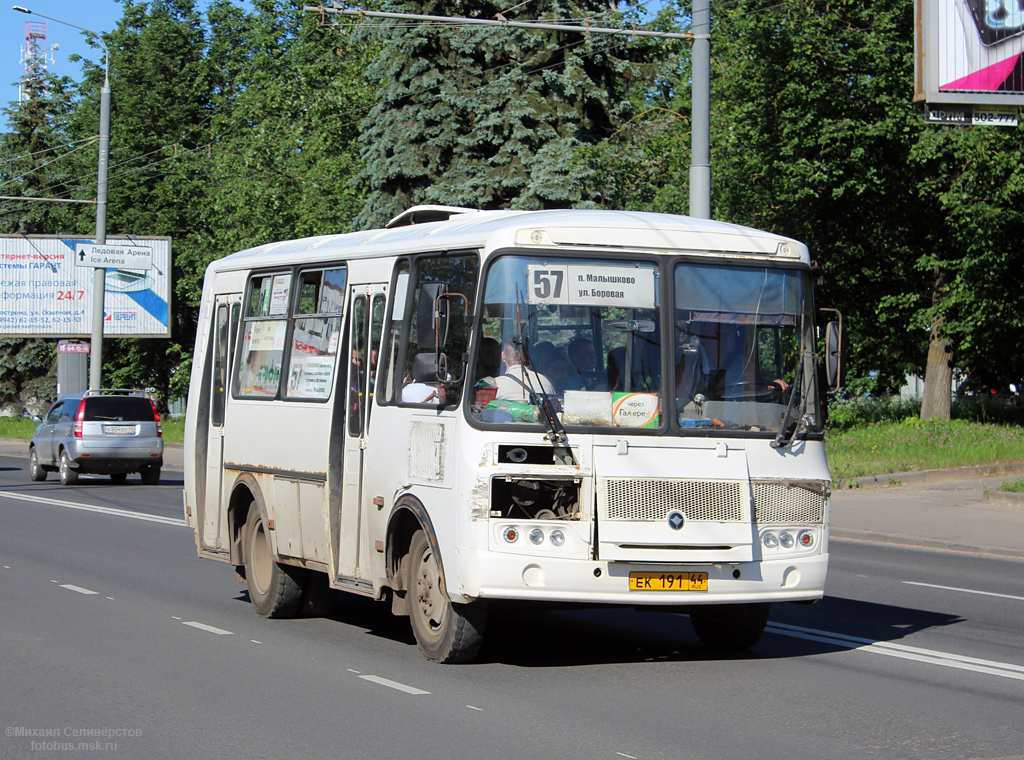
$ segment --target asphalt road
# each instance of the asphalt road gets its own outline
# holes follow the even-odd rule
[[[1024,758],[1024,562],[856,542],[833,542],[827,600],[815,606],[777,606],[762,642],[742,657],[717,657],[703,651],[684,616],[631,610],[546,610],[518,607],[495,610],[479,662],[461,666],[436,666],[421,657],[404,619],[393,618],[384,606],[344,596],[330,617],[276,621],[257,618],[228,566],[196,557],[193,537],[181,521],[181,474],[168,471],[158,488],[84,477],[78,487],[29,482],[25,459],[0,455],[0,723],[0,758],[104,756],[114,758],[444,758],[686,759],[759,758]]]

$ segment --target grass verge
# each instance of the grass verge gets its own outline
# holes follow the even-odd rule
[[[882,421],[841,431],[832,431],[826,433],[826,451],[834,480],[891,473],[1001,463],[1024,462],[1024,428],[1014,425],[1004,425],[959,419],[940,422],[923,422],[917,418],[908,418],[900,422]]]
[[[31,439],[37,426],[31,419],[23,417],[0,417],[0,438],[23,439],[27,441]],[[164,440],[168,443],[183,443],[184,417],[168,418],[161,419]]]

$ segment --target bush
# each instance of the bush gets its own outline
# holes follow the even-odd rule
[[[922,403],[920,398],[904,399],[898,396],[878,397],[869,396],[864,398],[852,398],[833,401],[828,406],[827,430],[837,432],[845,431],[858,427],[884,422],[899,423],[911,418],[919,418]],[[1017,397],[1003,398],[992,398],[981,396],[954,398],[951,410],[951,419],[1006,425],[1024,426],[1024,406]]]

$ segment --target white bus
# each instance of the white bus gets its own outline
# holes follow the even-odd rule
[[[476,655],[485,630],[488,604],[501,600],[669,607],[688,612],[699,639],[710,648],[743,649],[760,639],[772,602],[812,602],[822,597],[828,559],[829,474],[823,443],[823,409],[808,250],[795,240],[739,226],[672,215],[592,210],[486,211],[421,205],[395,218],[385,229],[280,242],[244,250],[212,263],[206,272],[186,417],[184,510],[200,555],[232,564],[261,617],[292,617],[319,586],[390,601],[394,614],[407,615],[425,657],[440,662],[466,661]],[[838,372],[838,334],[830,323],[829,377]]]

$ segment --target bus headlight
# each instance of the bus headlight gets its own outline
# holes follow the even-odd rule
[[[543,531],[539,528],[535,528],[530,531],[529,535],[529,539],[532,544],[537,545],[543,543],[544,539],[544,535]]]
[[[557,529],[552,531],[549,535],[549,540],[552,545],[556,547],[560,547],[564,545],[565,541],[565,537],[564,533],[560,530]]]
[[[774,549],[778,547],[779,542],[777,536],[773,533],[769,532],[762,535],[762,543],[764,547],[770,549]]]
[[[792,534],[788,532],[782,532],[779,537],[779,541],[782,547],[786,549],[792,548],[795,544],[795,540]]]

